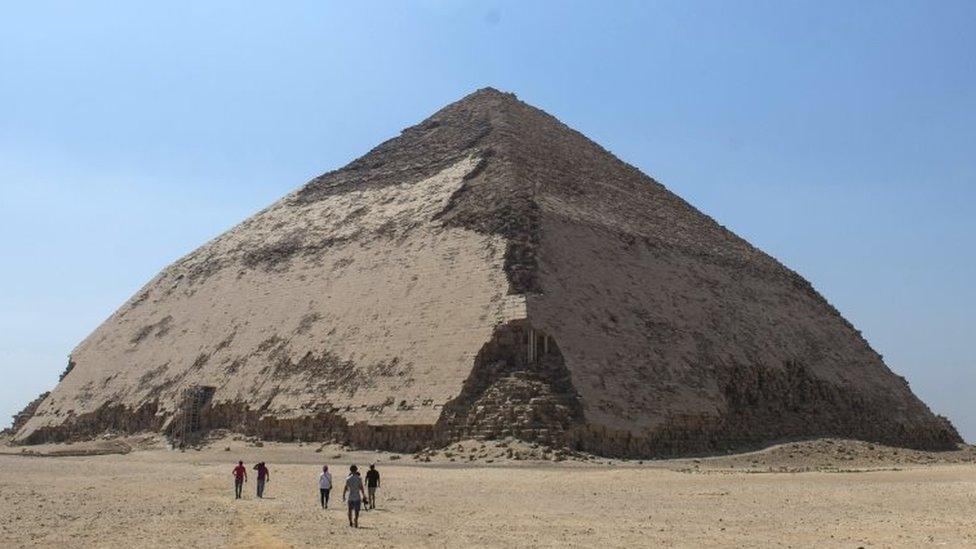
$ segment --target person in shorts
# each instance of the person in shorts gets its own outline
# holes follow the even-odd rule
[[[343,493],[343,499],[348,503],[348,517],[350,526],[358,528],[358,521],[363,499],[365,496],[365,492],[363,482],[356,465],[350,466],[350,473],[346,478]]]

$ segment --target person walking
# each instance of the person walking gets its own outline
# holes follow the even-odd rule
[[[377,489],[380,485],[380,473],[375,469],[375,464],[371,464],[365,478],[368,494],[368,498],[365,506],[370,509],[375,509],[376,497],[376,493]]]
[[[358,528],[358,521],[362,503],[362,500],[365,496],[364,486],[356,464],[350,467],[350,473],[346,478],[343,493],[343,499],[348,503],[348,517],[350,526]]]
[[[242,499],[242,494],[243,485],[246,481],[247,477],[247,473],[242,461],[239,461],[238,465],[234,468],[233,472],[235,479],[235,499]]]
[[[328,508],[329,497],[332,486],[332,476],[328,469],[328,465],[324,465],[319,478],[320,502],[323,509]]]
[[[257,478],[256,491],[258,499],[263,499],[266,482],[270,482],[270,473],[264,461],[257,463],[254,468],[257,472]]]

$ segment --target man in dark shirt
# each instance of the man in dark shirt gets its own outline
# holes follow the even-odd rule
[[[235,499],[241,499],[243,486],[246,481],[247,476],[246,469],[243,465],[243,461],[239,461],[238,465],[234,468],[233,472],[235,479]]]
[[[264,491],[266,482],[270,481],[270,475],[269,470],[264,462],[259,462],[254,468],[257,472],[257,484],[256,486],[258,498],[263,498]]]
[[[368,502],[367,504],[370,509],[375,509],[376,491],[380,484],[380,473],[375,469],[375,464],[371,464],[367,473],[366,474],[366,485],[368,492]]]

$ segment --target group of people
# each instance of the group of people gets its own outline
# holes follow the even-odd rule
[[[363,510],[375,509],[377,490],[380,486],[380,473],[372,463],[363,480],[357,465],[351,465],[349,475],[345,478],[343,492],[343,500],[347,502],[347,512],[350,526],[358,528],[359,513]],[[326,464],[319,477],[320,506],[324,509],[328,508],[330,493],[333,488],[332,476]],[[257,473],[256,495],[259,499],[264,497],[266,483],[270,482],[270,472],[265,462],[259,462],[253,468]],[[235,499],[241,499],[244,485],[247,481],[247,469],[240,460],[233,470],[235,482]]]
[[[263,498],[266,483],[270,481],[270,472],[264,462],[259,462],[254,466],[254,470],[257,471],[257,479],[256,494],[258,498]],[[235,480],[235,499],[242,499],[243,484],[247,481],[247,470],[242,461],[239,461],[237,466],[234,468],[233,473]]]

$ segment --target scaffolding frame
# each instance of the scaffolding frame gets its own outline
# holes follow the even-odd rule
[[[180,433],[180,448],[186,448],[190,442],[191,437],[195,439],[201,430],[201,421],[202,411],[209,401],[214,392],[215,388],[203,386],[194,386],[184,389],[182,396],[182,406]]]

